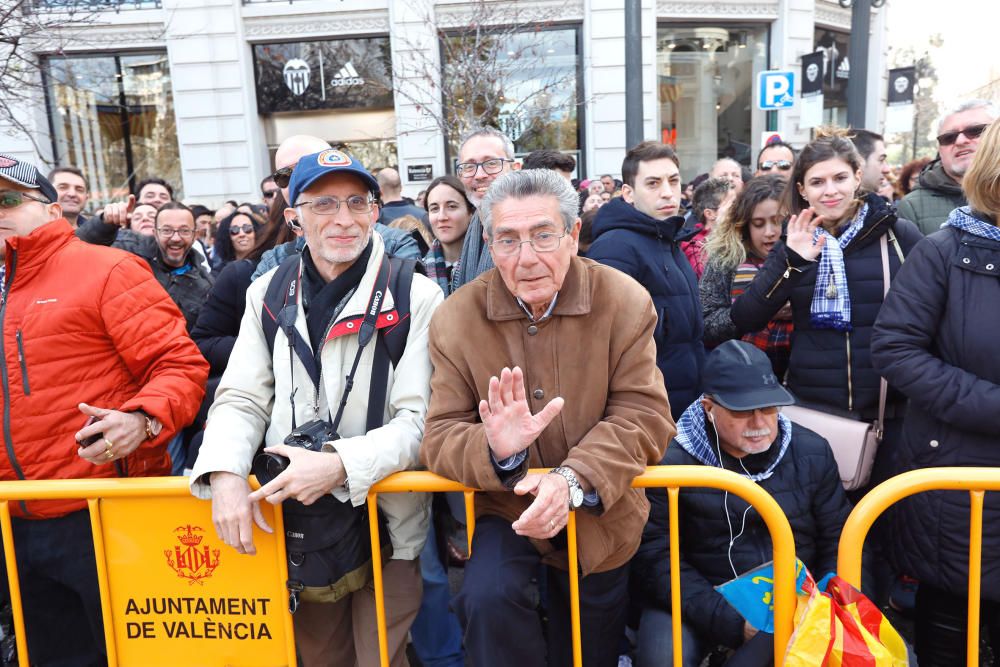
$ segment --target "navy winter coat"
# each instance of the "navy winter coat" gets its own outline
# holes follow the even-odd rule
[[[735,577],[729,561],[730,529],[725,516],[727,508],[733,536],[739,533],[748,504],[739,497],[713,488],[683,489],[679,495],[682,618],[706,638],[734,648],[742,643],[744,618],[713,588]],[[758,484],[774,498],[787,516],[794,535],[796,555],[817,579],[836,569],[837,547],[842,527],[851,510],[839,477],[838,469],[826,439],[803,427],[793,424],[792,441],[772,475]],[[671,611],[669,556],[669,507],[666,489],[647,489],[651,510],[639,549],[632,562],[633,587],[642,591],[643,605]],[[757,511],[748,511],[744,533],[731,547],[732,565],[740,575],[773,559],[773,549],[768,529]],[[661,464],[668,465],[704,465],[673,440]],[[777,452],[777,445],[767,451],[741,459],[751,474],[767,469]],[[725,468],[741,474],[739,461],[722,451]]]
[[[911,401],[896,459],[898,472],[937,466],[1000,466],[1000,351],[997,346],[1000,316],[1000,244],[948,227],[927,237],[909,256],[878,317],[872,341],[873,359],[877,369]],[[924,492],[901,502],[890,516],[890,556],[900,570],[943,590],[966,591],[969,536],[969,496],[967,492]],[[1000,495],[986,492],[985,499],[982,562],[982,594],[985,599],[1000,601]]]
[[[674,419],[678,419],[683,412],[700,394],[701,371],[704,363],[703,326],[697,279],[679,244],[679,233],[684,222],[679,216],[658,220],[644,214],[619,197],[600,208],[593,225],[594,240],[587,253],[589,258],[621,270],[647,288],[659,318],[654,334],[657,350],[657,364],[663,374]]]
[[[898,218],[890,205],[876,195],[868,195],[869,210],[862,229],[844,250],[844,260],[851,303],[851,332],[812,328],[810,310],[817,274],[818,263],[805,260],[796,253],[787,249],[783,240],[776,244],[750,286],[732,305],[731,316],[741,335],[763,329],[786,302],[791,301],[794,325],[787,382],[789,388],[801,401],[837,412],[853,412],[865,419],[877,418],[879,378],[871,364],[870,343],[872,329],[883,301],[883,271],[879,238],[890,232],[889,255],[890,276],[895,276],[900,268],[899,251],[905,256],[923,237],[912,222]],[[888,402],[890,406],[904,403],[899,393],[890,392]],[[898,242],[899,253],[893,239]]]
[[[190,335],[210,365],[210,377],[221,376],[227,366],[240,326],[246,307],[246,291],[251,283],[251,275],[256,267],[256,263],[248,259],[228,263],[219,274],[212,289],[199,313],[197,321]]]

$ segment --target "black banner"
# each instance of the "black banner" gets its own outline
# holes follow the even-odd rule
[[[900,106],[914,104],[914,88],[916,75],[914,66],[899,68],[889,70],[888,81],[888,106]]]
[[[815,33],[815,51],[823,54],[823,82],[824,106],[828,108],[846,106],[846,97],[847,83],[850,76],[850,62],[848,57],[850,35],[822,28],[816,28]]]
[[[392,77],[389,37],[366,38],[254,45],[254,60],[258,109],[259,113],[331,109],[372,109],[393,108]]]
[[[823,93],[823,69],[824,53],[818,52],[802,56],[802,70],[801,93],[801,97],[809,97]]]

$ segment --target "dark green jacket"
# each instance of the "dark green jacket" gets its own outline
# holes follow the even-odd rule
[[[967,201],[960,185],[945,173],[940,160],[935,160],[927,165],[919,176],[917,188],[903,198],[897,206],[898,217],[914,222],[925,235],[938,231],[954,209],[966,205]]]

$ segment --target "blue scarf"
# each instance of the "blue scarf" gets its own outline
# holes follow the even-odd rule
[[[851,303],[843,255],[843,251],[862,228],[868,212],[868,206],[866,202],[861,207],[848,228],[838,239],[821,227],[817,228],[814,235],[814,243],[822,236],[827,237],[820,258],[811,306],[811,323],[814,328],[851,331]]]
[[[445,296],[449,296],[451,292],[450,275],[447,262],[444,256],[443,247],[439,240],[435,239],[432,244],[428,252],[422,260],[428,277],[435,281],[443,291]]]
[[[706,419],[701,400],[704,394],[686,409],[677,423],[676,441],[683,449],[702,463],[712,467],[723,467],[715,447],[710,441],[705,425]],[[770,477],[788,449],[791,439],[791,422],[783,414],[778,414],[778,426],[780,441],[778,454],[764,471],[749,476],[750,481],[759,482]]]
[[[945,224],[982,238],[994,241],[1000,242],[1000,228],[994,225],[979,219],[971,215],[971,209],[969,206],[953,209]]]

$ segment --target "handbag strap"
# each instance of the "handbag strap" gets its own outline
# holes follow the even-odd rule
[[[889,291],[891,278],[890,273],[888,249],[888,234],[881,235],[880,242],[881,257],[883,280],[883,302]],[[887,398],[887,382],[884,378],[880,376],[879,393],[879,403],[878,420],[876,428],[878,432],[880,441],[884,428],[884,423]]]

